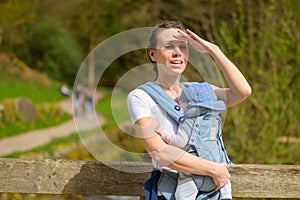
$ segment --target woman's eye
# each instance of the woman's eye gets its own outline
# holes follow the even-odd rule
[[[185,45],[180,45],[180,49],[187,49],[187,46]]]
[[[171,45],[166,45],[165,48],[168,49],[173,49],[173,46]]]

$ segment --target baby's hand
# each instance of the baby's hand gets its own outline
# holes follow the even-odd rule
[[[170,143],[166,140],[167,139],[163,137],[163,136],[165,129],[163,125],[159,124],[155,127],[154,132],[155,130],[155,134],[156,132],[160,137],[161,135],[161,137],[165,143],[169,144]]]
[[[156,133],[161,136],[163,134],[164,126],[162,124],[158,124],[155,128],[154,130],[155,132]]]

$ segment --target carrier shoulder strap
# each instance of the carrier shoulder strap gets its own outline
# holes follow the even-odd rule
[[[178,124],[183,124],[181,123],[185,121],[184,115],[184,111],[179,104],[166,94],[160,86],[153,82],[147,82],[138,88],[143,90],[150,95],[150,97],[166,111]]]

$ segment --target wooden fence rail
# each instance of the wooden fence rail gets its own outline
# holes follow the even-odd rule
[[[0,193],[18,193],[41,194],[70,194],[93,195],[113,195],[136,196],[143,196],[143,183],[149,177],[152,167],[150,163],[113,162],[108,165],[118,167],[124,170],[118,170],[96,161],[51,160],[38,160],[18,159],[0,158]],[[300,198],[300,165],[272,165],[244,164],[242,165],[237,165],[230,170],[232,177],[233,197],[262,198]]]

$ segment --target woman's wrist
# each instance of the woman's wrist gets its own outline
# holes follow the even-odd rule
[[[223,53],[219,47],[219,46],[212,44],[209,49],[208,51],[210,55],[214,58],[215,58],[219,55],[222,55]]]
[[[217,168],[218,163],[213,162],[206,160],[202,159],[202,162],[204,162],[203,165],[204,163],[203,171],[204,169],[203,175],[205,175],[213,177],[217,176],[218,172]]]

